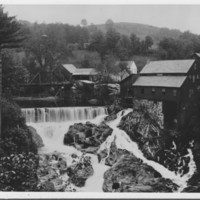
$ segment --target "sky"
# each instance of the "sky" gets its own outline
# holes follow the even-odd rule
[[[159,27],[166,27],[172,29],[178,29],[182,31],[186,31],[188,30],[193,33],[200,34],[200,5],[146,5],[148,4],[138,5],[129,4],[121,5],[91,5],[93,4],[85,5],[76,4],[78,5],[60,4],[55,5],[43,4],[24,5],[18,4],[17,5],[11,4],[3,4],[5,11],[11,16],[16,16],[17,19],[24,20],[41,23],[43,22],[48,23],[67,23],[73,25],[79,25],[82,19],[86,19],[89,24],[100,24],[105,23],[107,19],[111,19],[115,22],[126,22],[139,23],[146,24]]]

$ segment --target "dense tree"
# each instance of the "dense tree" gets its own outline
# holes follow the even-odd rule
[[[15,94],[15,95],[19,93],[20,89],[20,84],[25,83],[28,81],[29,77],[29,73],[27,69],[23,66],[21,61],[19,58],[18,54],[14,51],[8,50],[4,50],[2,53],[2,71],[3,75],[2,80],[2,89],[4,94],[7,95],[11,95],[11,96]]]
[[[114,27],[114,23],[112,19],[108,19],[105,23],[107,31],[109,30],[107,29],[113,29]]]
[[[106,45],[107,51],[113,54],[116,54],[117,48],[117,44],[120,38],[120,34],[118,32],[117,33],[115,29],[111,28],[106,32]]]
[[[90,38],[90,41],[89,50],[93,51],[97,51],[101,56],[102,58],[105,53],[105,38],[103,33],[99,30],[98,30],[94,32],[93,33]]]
[[[128,36],[124,35],[122,35],[121,34],[120,39],[118,43],[116,49],[117,47],[117,56],[118,56],[120,60],[128,60],[130,55],[131,49],[130,38],[129,40]]]
[[[16,21],[15,17],[11,17],[6,13],[4,11],[2,6],[0,6],[0,49],[6,48],[10,48],[19,47],[21,41],[22,42],[25,38],[24,33],[23,34],[22,28],[18,22]]]
[[[131,34],[130,37],[130,43],[131,53],[134,54],[139,54],[140,50],[140,40],[135,34]]]

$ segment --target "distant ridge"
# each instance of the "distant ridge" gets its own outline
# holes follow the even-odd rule
[[[181,31],[176,29],[162,28],[157,27],[149,25],[142,24],[136,23],[118,22],[120,23],[114,23],[114,26],[115,30],[121,34],[128,35],[128,36],[132,34],[133,33],[140,38],[143,39],[148,35],[151,36],[156,43],[166,37],[170,37],[176,39],[183,33]],[[106,25],[104,24],[100,24],[96,25],[98,29],[102,31],[102,32],[106,32]]]

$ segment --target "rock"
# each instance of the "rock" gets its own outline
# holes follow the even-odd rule
[[[73,153],[71,156],[73,158],[77,158],[78,156],[77,155]]]
[[[157,172],[151,167],[145,164],[141,163],[141,161],[131,155],[124,155],[126,156],[122,156],[120,160],[113,165],[110,169],[105,172],[104,176],[103,191],[106,192],[112,192],[115,187],[114,192],[171,192],[178,187],[176,185],[172,183],[172,181],[161,178],[160,174]],[[118,187],[114,186],[118,185]]]
[[[117,114],[115,113],[111,113],[111,114],[105,117],[104,119],[107,123],[108,122],[115,120],[117,118]]]
[[[130,153],[128,151],[120,149],[117,149],[115,142],[114,140],[111,144],[110,148],[110,152],[109,156],[108,153],[105,149],[102,151],[98,151],[98,156],[100,160],[100,161],[104,159],[105,160],[105,164],[109,166],[112,166],[117,162],[125,155],[130,155]]]
[[[44,146],[43,141],[41,137],[37,132],[36,129],[35,130],[32,126],[28,126],[29,131],[30,130],[32,137],[32,138],[34,142],[37,146],[39,148],[43,147]]]
[[[61,153],[55,151],[54,153],[48,154],[40,155],[38,171],[37,170],[38,177],[39,187],[41,191],[65,191],[67,182],[68,181],[67,170],[67,163],[65,157],[63,157]]]
[[[104,122],[102,123],[98,126],[89,122],[84,123],[86,124],[78,123],[77,123],[72,126],[70,126],[68,132],[65,134],[64,139],[64,144],[68,145],[72,145],[76,147],[79,150],[86,152],[92,153],[96,153],[101,143],[103,143],[110,134],[111,136],[112,130],[108,125],[107,126]]]
[[[91,176],[93,175],[94,171],[92,166],[91,163],[90,159],[92,159],[88,156],[82,156],[80,160],[77,162],[76,162],[71,166],[67,169],[67,173],[70,178],[70,180],[75,186],[79,187],[83,187],[85,185],[85,181]]]
[[[41,185],[42,189],[42,191],[48,192],[52,192],[56,191],[56,190],[53,183],[51,181],[47,181],[45,182]]]
[[[183,192],[200,192],[200,175],[197,171],[188,182],[188,186],[185,188],[184,188]]]

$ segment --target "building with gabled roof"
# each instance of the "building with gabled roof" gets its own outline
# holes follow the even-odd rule
[[[69,80],[86,80],[95,81],[97,79],[98,73],[96,70],[97,69],[91,68],[77,68],[72,64],[62,64],[62,66],[65,70],[64,74],[65,73],[66,73]]]
[[[73,64],[64,64],[62,65],[69,73],[73,74],[77,69]]]
[[[172,60],[156,61],[152,61],[147,64],[146,65],[141,71],[140,74],[143,75],[147,74],[148,75],[163,74],[167,75],[168,74],[183,74],[187,73],[195,61],[196,60],[193,59],[189,60]]]
[[[173,120],[176,119],[181,126],[185,120],[185,116],[189,116],[190,107],[197,93],[200,86],[200,56],[199,58],[188,60],[174,60],[154,61],[147,63],[141,71],[138,78],[133,84],[133,94],[135,98],[142,99],[146,99],[154,101],[163,101],[163,111],[165,114],[165,119],[170,126],[173,124]],[[177,113],[181,113],[180,115]]]

